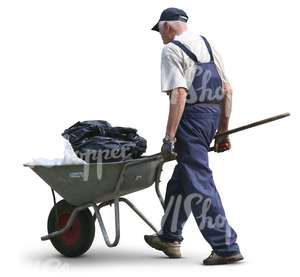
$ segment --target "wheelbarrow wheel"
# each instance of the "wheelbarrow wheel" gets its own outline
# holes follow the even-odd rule
[[[59,236],[52,238],[51,242],[55,249],[63,255],[69,257],[77,257],[85,253],[91,246],[94,239],[95,233],[95,226],[93,216],[88,208],[83,210],[78,213],[72,226],[67,232]],[[48,220],[48,234],[63,228],[66,224],[72,212],[76,207],[71,205],[64,200],[60,200],[56,205],[56,207],[53,207],[49,215]]]

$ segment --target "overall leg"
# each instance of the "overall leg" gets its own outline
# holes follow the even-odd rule
[[[184,189],[181,180],[180,166],[177,164],[174,169],[172,176],[168,183],[164,203],[164,215],[161,222],[160,239],[164,241],[176,241],[181,242],[183,239],[182,235],[182,231],[183,227],[189,216],[191,212],[187,213],[186,212],[183,205],[185,196],[184,193]]]
[[[162,219],[161,225],[161,229],[158,235],[145,235],[144,238],[147,244],[151,247],[157,250],[164,252],[168,257],[173,258],[181,258],[180,243],[183,239],[181,234],[183,225],[187,218],[187,216],[177,207],[181,205],[182,193],[182,186],[180,180],[180,173],[177,166],[175,166],[174,171],[171,178],[168,183],[164,203],[164,207],[165,213]]]

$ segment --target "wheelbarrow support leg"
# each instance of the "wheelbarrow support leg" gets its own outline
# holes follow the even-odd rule
[[[104,203],[105,204],[99,207],[95,204],[93,204],[94,211],[97,219],[99,223],[102,234],[105,242],[108,247],[115,247],[119,243],[120,237],[120,223],[119,204],[119,199],[115,199],[115,200]],[[114,242],[110,242],[110,240],[107,233],[102,217],[100,213],[100,208],[113,203],[114,203],[115,217],[115,232],[116,234]]]
[[[116,246],[118,244],[120,237],[120,228],[119,207],[119,202],[123,202],[127,204],[149,227],[156,233],[158,234],[158,231],[154,226],[144,215],[132,202],[125,198],[121,197],[121,198],[114,200],[104,202],[97,206],[96,203],[93,207],[95,211],[95,215],[94,215],[98,220],[104,239],[107,246],[112,247]],[[104,207],[112,204],[117,202],[117,206],[115,203],[115,210],[116,238],[114,242],[112,244],[109,240],[105,226],[100,213],[100,209]]]

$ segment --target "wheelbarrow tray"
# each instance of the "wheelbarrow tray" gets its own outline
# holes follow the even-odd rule
[[[142,157],[138,159],[118,162],[104,163],[98,163],[71,165],[56,165],[51,167],[41,166],[40,165],[32,166],[25,164],[25,166],[28,166],[38,175],[55,191],[69,203],[76,206],[80,206],[89,203],[99,203],[118,198],[121,196],[141,190],[150,187],[155,181],[159,167],[162,161],[160,155],[156,154],[155,155]]]

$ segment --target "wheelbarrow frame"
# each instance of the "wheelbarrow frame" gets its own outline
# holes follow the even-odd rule
[[[95,221],[97,219],[105,242],[108,247],[113,247],[117,246],[120,240],[120,207],[119,203],[124,202],[158,235],[158,230],[154,226],[145,216],[131,201],[124,197],[117,197],[98,204],[94,202],[90,202],[82,205],[77,206],[72,212],[67,222],[63,228],[41,237],[41,240],[44,241],[51,239],[64,234],[71,228],[79,212],[83,210],[89,208],[93,208],[94,212],[93,216]],[[159,162],[158,167],[157,165],[154,181],[155,179],[155,188],[156,194],[163,208],[164,208],[164,201],[159,187],[161,174],[163,165],[165,162],[162,157],[160,153],[158,153],[151,156],[145,157],[141,159],[136,160],[132,160],[124,164],[119,175],[116,186],[114,191],[114,195],[120,195],[120,189],[124,181],[124,178],[129,167],[143,163],[146,161],[149,162],[153,160],[158,160]],[[115,237],[113,241],[110,240],[100,211],[103,207],[114,204],[115,228]],[[54,189],[51,186],[51,190],[54,204],[55,209],[57,203]],[[24,164],[24,166],[33,167],[27,164]],[[58,214],[56,211],[56,215],[58,218]]]

